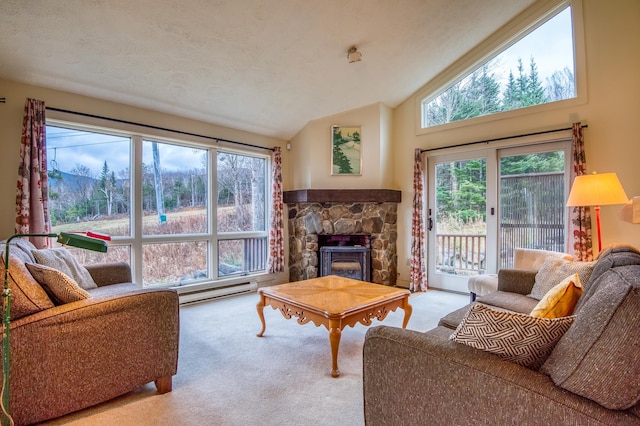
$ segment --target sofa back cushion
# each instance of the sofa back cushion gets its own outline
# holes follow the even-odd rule
[[[546,250],[536,249],[514,248],[514,268],[519,269],[540,269],[547,257],[554,257],[572,261],[575,259],[572,255],[565,253]]]
[[[640,266],[640,255],[636,254],[638,256],[636,264],[610,268],[596,277],[590,284],[595,289],[576,312],[575,322],[560,340],[540,371],[549,375],[555,384],[569,391],[595,401],[606,408],[622,410],[632,407],[640,401],[640,357],[637,350],[640,345]]]

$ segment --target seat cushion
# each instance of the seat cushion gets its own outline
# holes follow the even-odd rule
[[[638,353],[640,346],[640,271],[640,265],[629,265],[610,269],[597,278],[598,282],[592,283],[598,288],[576,313],[575,322],[559,342],[541,369],[542,372],[549,375],[555,384],[569,391],[590,399],[609,409],[623,410],[636,405],[640,400],[640,357]]]
[[[438,326],[443,326],[453,330],[455,330],[462,321],[469,309],[471,305],[467,305],[454,311],[441,318],[439,321]]]
[[[116,294],[121,294],[129,292],[138,292],[143,289],[140,285],[132,283],[119,283],[115,284],[107,285],[88,290],[89,294],[93,297],[110,296]],[[153,291],[154,289],[150,287],[149,291]]]
[[[502,291],[497,291],[490,294],[477,298],[477,302],[512,311],[525,314],[529,314],[539,301],[522,294]]]

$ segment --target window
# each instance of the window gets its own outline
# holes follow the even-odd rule
[[[146,286],[173,286],[207,282],[265,271],[267,254],[266,207],[268,157],[251,152],[240,152],[135,134],[56,123],[50,121],[47,130],[47,148],[51,221],[54,231],[94,231],[112,235],[112,241],[106,254],[78,250],[73,252],[83,262],[125,261],[131,263],[135,280]]]
[[[444,124],[573,98],[577,96],[576,90],[574,49],[571,6],[568,6],[514,44],[451,85],[441,92],[423,99],[421,104],[422,128]]]
[[[260,158],[238,154],[222,152],[217,152],[217,233],[219,238],[218,245],[218,276],[225,276],[236,273],[252,272],[266,269],[267,239],[265,235],[266,219],[265,201],[266,197],[265,187],[266,161]]]

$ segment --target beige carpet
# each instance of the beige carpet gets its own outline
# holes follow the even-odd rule
[[[363,425],[362,374],[362,347],[367,327],[360,325],[343,330],[338,361],[342,375],[338,379],[330,376],[331,356],[327,329],[309,324],[300,327],[295,320],[285,320],[280,313],[269,307],[265,308],[266,332],[263,338],[256,337],[260,324],[255,307],[259,297],[255,293],[181,307],[181,329],[178,374],[173,378],[173,392],[159,396],[151,383],[131,393],[103,404],[45,423],[49,425],[328,425]],[[468,303],[468,296],[433,290],[411,296],[413,313],[407,328],[423,331],[433,328],[441,316]],[[381,322],[374,323],[401,327],[404,312],[400,308]]]

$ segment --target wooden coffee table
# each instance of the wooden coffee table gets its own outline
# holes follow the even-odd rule
[[[388,313],[400,307],[404,310],[404,318],[402,327],[406,328],[413,309],[408,302],[410,291],[332,275],[313,279],[261,288],[258,291],[260,298],[257,309],[263,328],[257,336],[262,337],[266,328],[263,309],[267,305],[279,310],[285,318],[290,319],[295,316],[299,324],[305,324],[311,321],[317,326],[323,325],[328,328],[332,359],[331,375],[337,378],[340,374],[337,361],[341,332],[347,325],[353,327],[357,322],[369,327],[374,318],[382,322]]]

